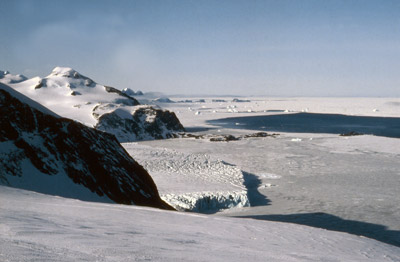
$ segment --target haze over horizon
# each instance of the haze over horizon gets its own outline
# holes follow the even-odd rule
[[[0,70],[8,70],[14,74],[23,74],[28,77],[48,75],[55,66],[71,67],[98,82],[121,89],[128,87],[137,90],[189,95],[200,94],[221,95],[228,94],[243,95],[288,96],[400,96],[400,7],[400,1],[341,0],[323,1],[308,0],[254,1],[93,1],[0,0],[0,21],[3,26],[0,38]]]

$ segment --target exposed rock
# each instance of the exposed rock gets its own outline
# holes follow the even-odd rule
[[[215,142],[221,142],[236,141],[240,139],[232,135],[222,135],[220,136],[210,138],[210,141]]]
[[[145,169],[130,157],[114,136],[94,129],[69,119],[54,116],[38,110],[16,98],[4,85],[0,85],[0,127],[0,182],[7,185],[12,176],[21,179],[34,173],[58,177],[66,176],[74,182],[100,196],[104,195],[117,203],[143,205],[167,209],[172,208],[160,199],[157,189],[152,179]]]
[[[106,91],[110,93],[116,93],[121,96],[127,98],[129,102],[125,102],[125,100],[121,100],[122,103],[126,105],[131,106],[139,105],[139,102],[134,98],[130,96],[115,88],[108,86],[104,86]]]
[[[246,100],[235,98],[231,101],[234,102],[240,102],[238,103],[245,102],[250,102],[250,100]]]
[[[125,142],[139,140],[173,138],[175,132],[181,132],[185,130],[174,113],[166,110],[156,109],[150,106],[137,106],[135,107],[116,107],[116,109],[108,113],[101,114],[97,114],[98,122],[94,128],[110,133],[115,134],[120,142]],[[99,106],[93,110],[93,115],[102,108]],[[111,107],[113,105],[107,105]]]
[[[244,138],[257,137],[269,137],[267,136],[274,137],[280,135],[275,133],[271,134],[264,132],[258,132],[253,134],[244,135]]]
[[[179,136],[183,138],[192,138],[199,139],[203,139],[206,137],[203,135],[197,135],[189,133],[179,133]]]
[[[77,95],[81,95],[81,93],[77,91],[72,91],[70,94],[70,95],[75,96]]]
[[[178,103],[193,103],[193,100],[185,99],[187,100],[179,100]]]
[[[275,138],[275,137],[280,135],[275,133],[270,134],[265,132],[257,132],[257,133],[242,135],[236,137],[232,135],[228,134],[215,135],[211,134],[202,134],[196,135],[198,134],[184,133],[179,133],[178,132],[177,137],[184,138],[207,139],[208,139],[213,142],[224,142],[235,141],[249,138],[266,137],[271,137]]]
[[[38,82],[34,87],[34,89],[39,89],[43,87],[43,82],[44,81],[40,80]]]

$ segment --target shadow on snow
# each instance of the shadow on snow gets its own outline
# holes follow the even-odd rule
[[[263,206],[268,205],[270,204],[270,200],[266,199],[268,198],[262,194],[258,191],[258,187],[261,186],[262,182],[261,181],[256,175],[242,171],[243,175],[244,183],[243,183],[247,190],[247,197],[250,203],[250,206],[254,207],[255,206]]]
[[[326,229],[328,230],[344,232],[377,240],[389,244],[400,247],[400,231],[388,230],[386,226],[364,222],[343,219],[339,217],[325,213],[319,212],[315,213],[294,214],[284,215],[269,215],[247,216],[242,216],[242,218],[249,218],[263,220],[292,223],[297,224]]]

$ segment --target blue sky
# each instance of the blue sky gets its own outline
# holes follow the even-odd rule
[[[127,87],[137,90],[163,92],[169,94],[181,94],[303,96],[400,96],[400,1],[368,0],[354,1],[312,0],[240,1],[170,1],[166,0],[154,1],[112,1],[90,0],[82,1],[0,0],[0,69],[23,74],[29,77],[48,75],[55,66],[66,66],[71,67],[100,83],[110,85],[121,89]]]

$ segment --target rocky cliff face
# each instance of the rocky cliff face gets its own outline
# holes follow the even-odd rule
[[[26,100],[22,102],[13,95],[14,90],[0,83],[0,184],[7,184],[13,186],[12,181],[18,181],[32,175],[53,177],[54,181],[67,179],[96,195],[105,197],[117,203],[143,205],[167,209],[172,209],[160,199],[156,186],[147,171],[128,155],[113,135],[91,128],[72,120],[55,116],[34,108]],[[60,188],[56,195],[65,196],[64,192],[68,192],[68,188]],[[40,180],[32,179],[32,188],[35,182]]]

